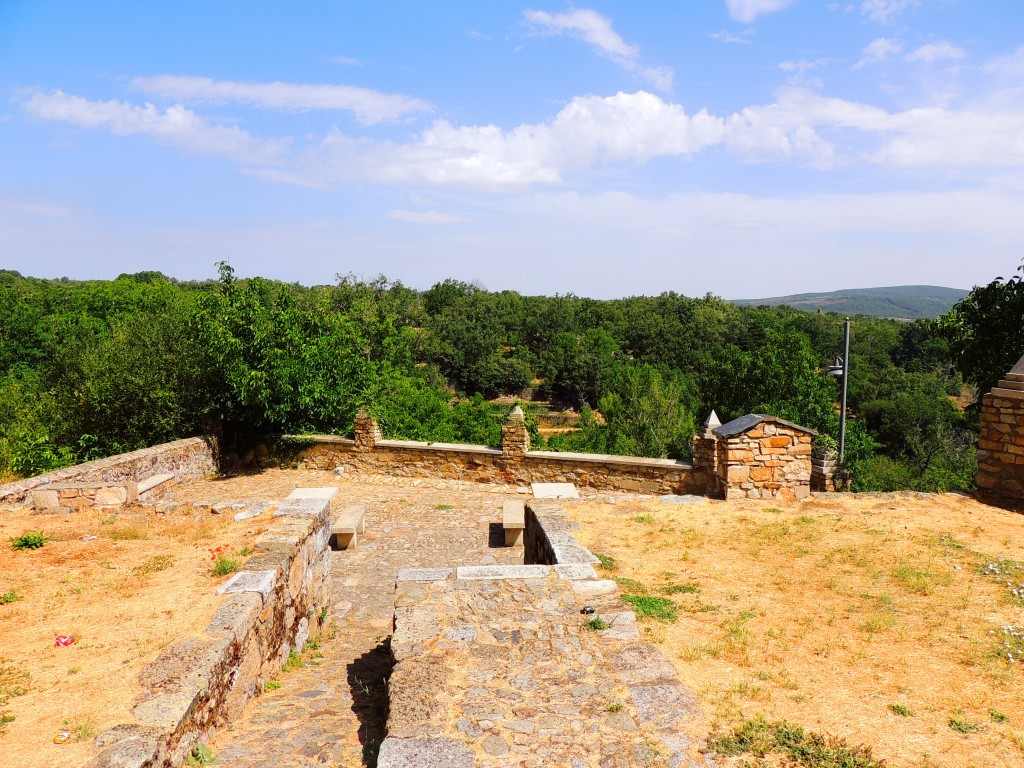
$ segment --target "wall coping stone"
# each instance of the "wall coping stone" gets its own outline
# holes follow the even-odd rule
[[[507,565],[503,566],[471,566],[457,567],[457,579],[519,579],[542,578],[548,575],[552,569],[546,565]]]
[[[579,461],[615,465],[624,465],[679,468],[681,471],[692,470],[693,464],[673,459],[621,456],[616,455],[545,451],[530,450],[525,455],[526,459],[539,459],[572,462]]]
[[[246,592],[259,593],[265,603],[275,586],[278,574],[278,570],[262,570],[260,571],[242,571],[237,573],[227,582],[216,589],[219,595]]]
[[[430,442],[399,440],[386,440],[378,440],[375,445],[378,448],[387,448],[421,450],[425,449],[463,453],[481,453],[491,455],[502,455],[502,449],[494,447],[483,445]]]
[[[438,568],[408,568],[399,570],[397,576],[397,581],[442,581],[448,579],[454,571],[451,567],[440,567]]]

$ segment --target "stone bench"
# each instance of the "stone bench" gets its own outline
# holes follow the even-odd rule
[[[521,545],[525,528],[525,507],[523,501],[509,500],[503,503],[503,525],[505,536],[505,545],[509,547]]]
[[[366,505],[347,505],[332,522],[331,530],[332,548],[340,550],[357,547],[359,534],[364,533],[365,529],[365,514],[367,509]]]
[[[174,473],[162,473],[147,478],[138,482],[136,495],[139,501],[143,501],[162,496],[173,488],[175,477]]]

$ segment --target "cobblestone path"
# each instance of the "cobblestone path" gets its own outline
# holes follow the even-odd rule
[[[284,768],[303,766],[375,766],[378,748],[384,736],[387,701],[386,683],[392,664],[389,643],[392,630],[395,577],[399,568],[522,563],[523,549],[504,549],[500,525],[502,500],[521,497],[511,488],[483,490],[476,484],[425,480],[416,488],[407,479],[400,488],[384,478],[339,478],[325,472],[270,472],[191,489],[190,495],[282,499],[294,486],[341,486],[333,505],[367,503],[366,532],[357,549],[334,553],[332,562],[333,600],[330,619],[320,648],[306,654],[305,666],[279,675],[280,687],[252,700],[230,730],[220,732],[211,744],[221,768]]]

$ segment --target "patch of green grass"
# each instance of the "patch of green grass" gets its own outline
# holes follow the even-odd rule
[[[281,682],[274,680],[266,680],[263,685],[263,691],[271,691],[279,689],[281,686]]]
[[[904,705],[893,703],[887,705],[888,710],[893,714],[902,717],[911,717],[915,716],[914,711]]]
[[[606,712],[614,713],[622,710],[623,706],[622,702],[618,701],[612,701],[607,703],[604,708]]]
[[[979,732],[985,729],[985,724],[975,723],[958,718],[951,718],[948,722],[948,726],[953,730],[958,733],[965,735],[970,733]]]
[[[994,722],[1001,723],[1007,722],[1010,718],[1005,714],[992,708],[989,712],[990,717]]]
[[[43,547],[47,541],[52,541],[53,539],[45,536],[44,532],[42,530],[34,532],[30,531],[16,537],[10,537],[11,549],[16,551],[23,550],[35,550]]]
[[[624,577],[616,577],[615,580],[622,591],[628,594],[642,595],[647,594],[647,588],[640,582]]]
[[[761,759],[769,755],[779,755],[789,759],[792,765],[807,768],[884,768],[886,762],[873,758],[871,747],[861,745],[851,746],[839,737],[819,734],[784,721],[770,722],[760,716],[746,720],[732,732],[725,734],[713,733],[708,739],[708,748],[722,755],[738,755],[749,754]]]
[[[675,584],[660,588],[660,592],[667,595],[680,594],[695,594],[700,592],[700,588],[696,585],[692,584]]]
[[[910,564],[902,564],[893,570],[891,576],[909,592],[924,596],[931,595],[936,585],[947,586],[950,582],[948,575],[936,574],[927,570],[922,570]]]
[[[1013,604],[1019,607],[1024,607],[1024,564],[1017,561],[1004,558],[986,561],[980,567],[981,574],[992,578],[1004,584]]]
[[[204,744],[200,743],[194,745],[191,750],[187,759],[187,765],[192,766],[201,766],[216,764],[216,759],[211,748]]]
[[[595,616],[586,622],[586,626],[591,630],[598,631],[606,629],[610,627],[610,623],[600,616]]]
[[[999,631],[991,630],[991,634],[996,635],[997,644],[993,646],[991,653],[995,657],[1004,658],[1011,663],[1024,661],[1024,627],[1011,625],[1000,627]]]
[[[4,734],[6,730],[7,725],[15,720],[14,716],[0,711],[0,735]]]
[[[450,504],[437,504],[434,509],[440,511],[445,511],[454,509],[454,506]]]
[[[637,516],[633,518],[635,522],[646,524],[652,524],[656,521],[652,514],[643,514]]]
[[[237,570],[240,564],[238,559],[225,554],[217,556],[213,562],[212,571],[215,576],[225,576],[232,573]]]
[[[617,570],[618,566],[614,557],[598,553],[593,554],[599,559],[598,567],[603,570]]]
[[[665,622],[675,622],[678,617],[678,610],[674,602],[667,598],[645,595],[636,595],[630,594],[621,596],[622,600],[630,604],[638,617],[649,618]]]
[[[303,662],[299,653],[293,649],[290,651],[288,656],[284,663],[283,668],[284,671],[292,671],[300,668],[303,666]]]
[[[754,535],[756,539],[765,542],[779,542],[785,539],[790,533],[790,528],[787,523],[780,521],[772,521],[761,525],[755,530]]]
[[[12,590],[0,595],[0,605],[4,605],[22,600],[22,596],[15,590]]]

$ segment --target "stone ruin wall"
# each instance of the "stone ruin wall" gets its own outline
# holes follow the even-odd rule
[[[54,507],[64,507],[66,511],[77,506],[85,506],[99,494],[99,506],[130,502],[131,487],[155,475],[173,474],[176,482],[184,482],[217,473],[217,441],[212,437],[193,437],[170,442],[144,449],[80,464],[0,486],[0,504],[13,505],[31,503],[32,492],[53,491]],[[81,497],[82,503],[60,503],[61,498],[68,499]],[[58,490],[68,492],[62,497]],[[72,494],[75,489],[85,492]]]
[[[331,554],[329,544],[331,529],[330,501],[324,498],[318,502],[278,503],[273,525],[254,543],[255,552],[232,578],[217,591],[227,595],[203,632],[171,642],[140,674],[140,681],[146,692],[133,709],[134,721],[113,727],[97,737],[96,744],[102,750],[90,768],[168,768],[183,765],[193,745],[208,740],[213,731],[237,718],[250,698],[262,691],[264,681],[278,677],[291,649],[301,649],[316,626],[321,610],[330,604]]]
[[[1018,501],[1024,497],[1024,358],[1022,358],[998,385],[982,398],[981,427],[977,453],[978,468],[975,480],[981,495],[1008,500]]]

